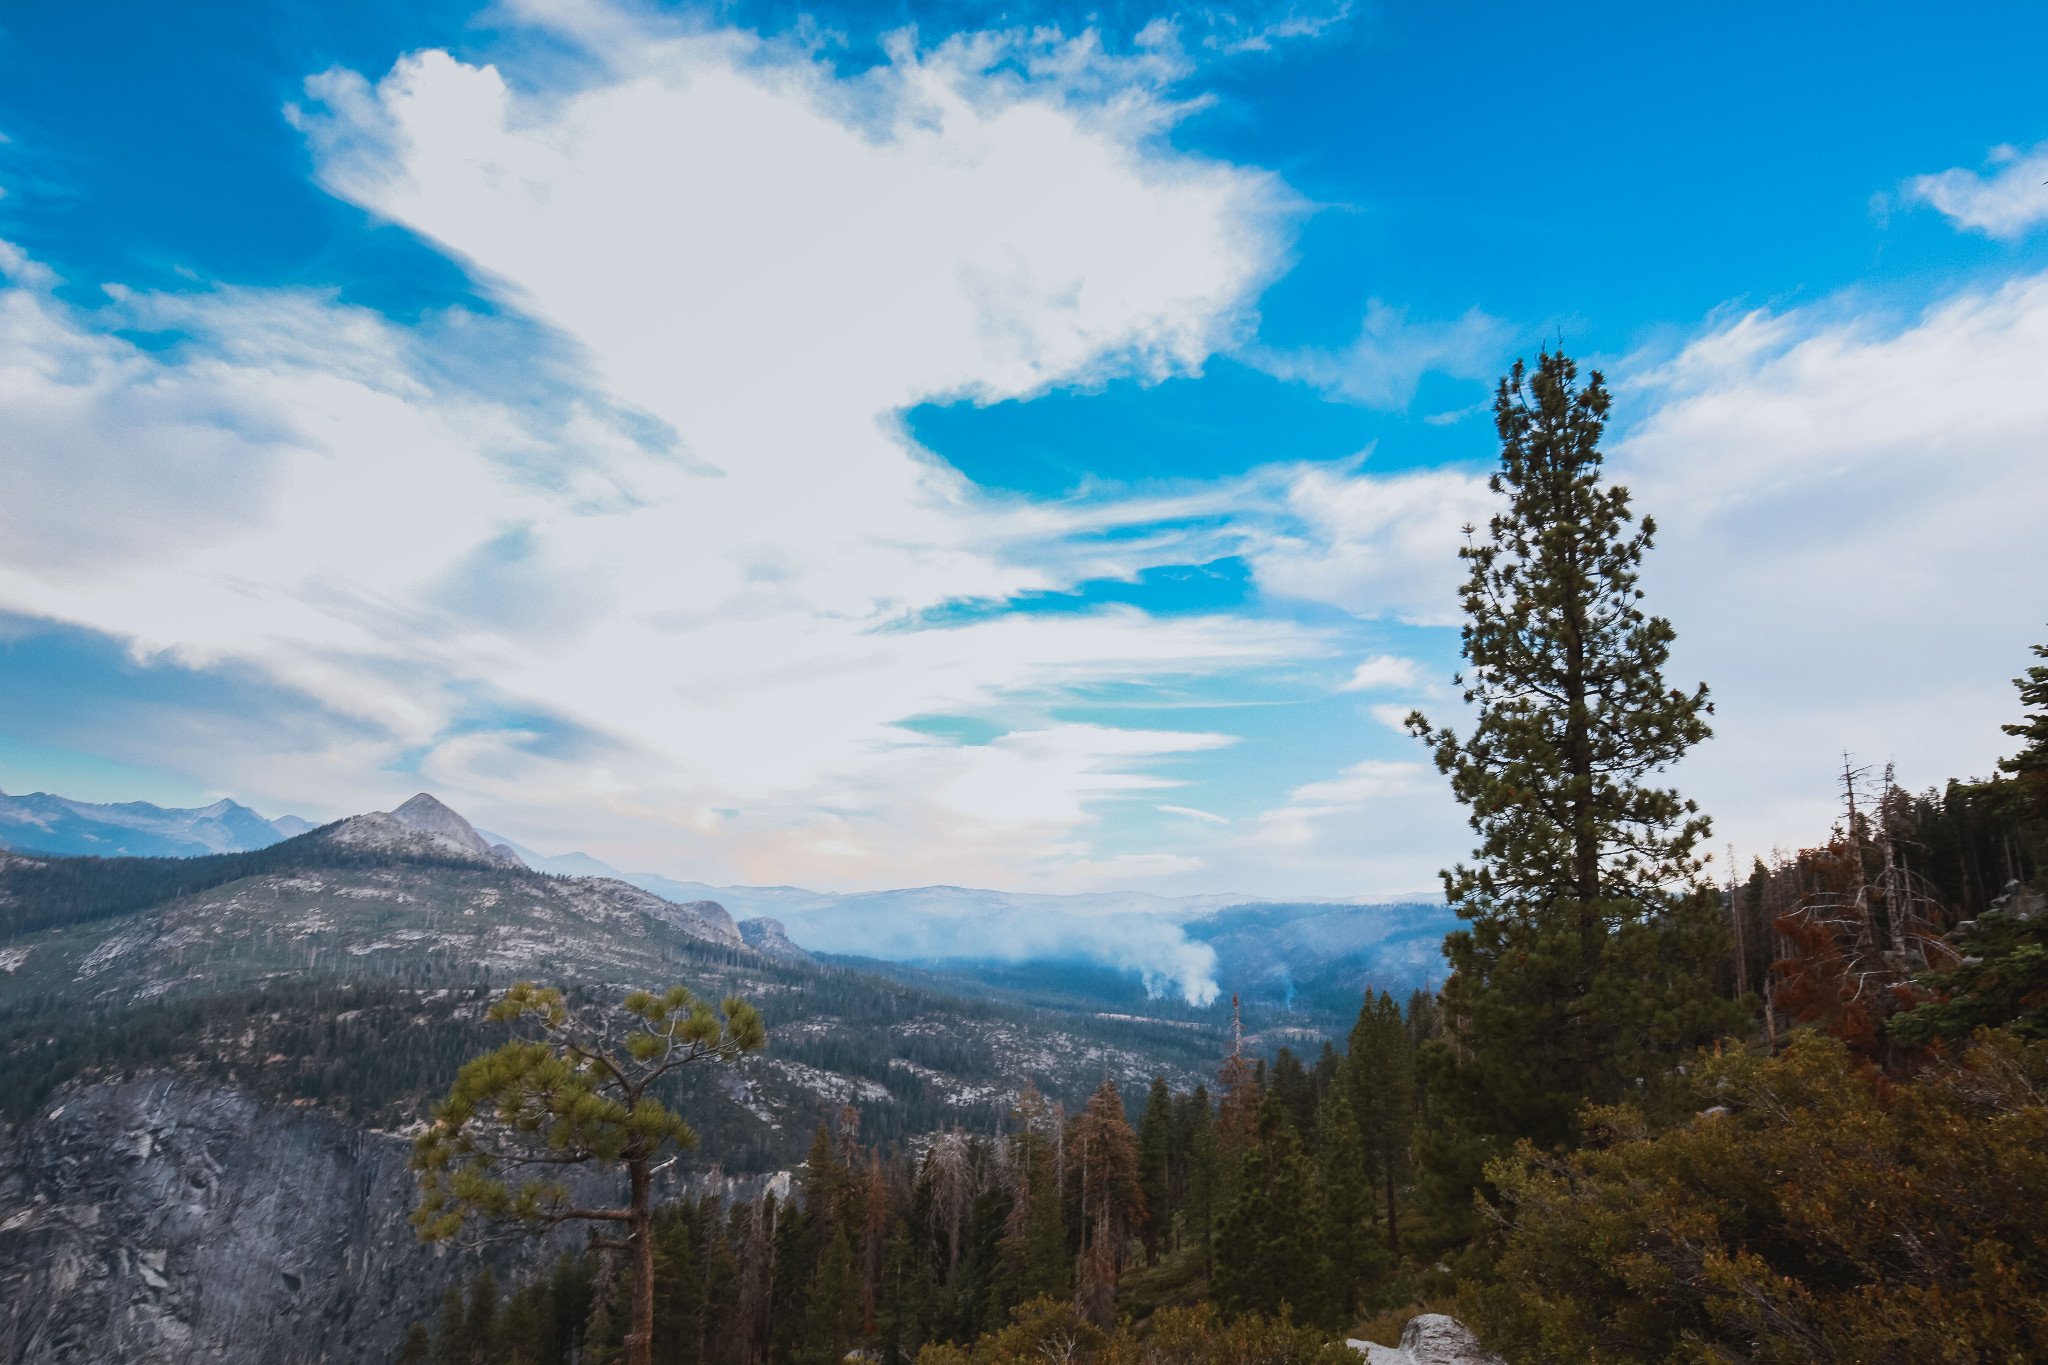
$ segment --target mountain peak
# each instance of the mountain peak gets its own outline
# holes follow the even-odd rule
[[[493,848],[464,817],[428,792],[420,792],[389,813],[372,812],[345,820],[334,836],[339,842],[362,845],[387,845],[421,837],[437,851],[513,866],[525,866],[516,853],[502,845]]]
[[[465,818],[429,793],[419,792],[389,813],[401,824],[419,832],[449,838],[479,854],[488,853],[489,847]]]

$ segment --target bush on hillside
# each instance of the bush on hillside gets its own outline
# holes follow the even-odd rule
[[[1498,1284],[1466,1293],[1465,1314],[1495,1348],[1525,1362],[1838,1361],[1866,1364],[2048,1360],[2048,1044],[1984,1030],[1959,1056],[1910,1083],[1894,1085],[1837,1040],[1804,1031],[1776,1058],[1739,1054],[1708,1061],[1699,1079],[1710,1107],[1685,1126],[1653,1135],[1633,1107],[1589,1109],[1589,1145],[1575,1153],[1542,1153],[1527,1144],[1488,1169],[1503,1201],[1493,1212],[1505,1232]]]

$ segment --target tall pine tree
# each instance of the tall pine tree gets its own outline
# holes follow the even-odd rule
[[[1244,1154],[1236,1196],[1217,1221],[1211,1296],[1226,1314],[1261,1313],[1272,1317],[1290,1304],[1297,1320],[1320,1323],[1329,1318],[1328,1267],[1324,1254],[1321,1200],[1315,1170],[1277,1094],[1267,1090],[1258,1108],[1252,1143]]]
[[[1344,1075],[1351,1110],[1357,1124],[1363,1160],[1363,1175],[1370,1180],[1385,1219],[1384,1236],[1389,1252],[1398,1255],[1400,1248],[1395,1190],[1405,1174],[1414,1121],[1415,1080],[1413,1055],[1407,1026],[1390,991],[1376,995],[1369,988],[1349,1039]]]
[[[1547,1146],[1573,1140],[1579,1108],[1589,1100],[1611,1102],[1662,1074],[1669,1057],[1739,1023],[1711,986],[1724,946],[1718,903],[1699,880],[1708,821],[1692,802],[1647,780],[1709,735],[1707,689],[1668,689],[1662,673],[1675,632],[1667,621],[1643,613],[1637,575],[1655,525],[1632,520],[1627,489],[1602,485],[1600,443],[1610,399],[1597,370],[1582,387],[1573,360],[1546,351],[1532,374],[1518,361],[1495,396],[1502,466],[1489,483],[1508,505],[1490,521],[1488,537],[1459,551],[1471,570],[1463,592],[1464,697],[1478,714],[1463,738],[1411,713],[1408,728],[1429,743],[1480,839],[1475,863],[1445,872],[1446,895],[1472,927],[1450,935],[1444,947],[1453,969],[1442,1000],[1455,1045],[1432,1044],[1431,1105],[1444,1120],[1428,1152],[1440,1191],[1470,1190],[1483,1160],[1522,1136]]]
[[[1365,1153],[1347,1093],[1349,1086],[1332,1085],[1317,1114],[1317,1154],[1323,1194],[1323,1248],[1331,1275],[1327,1302],[1334,1321],[1351,1322],[1359,1307],[1362,1286],[1369,1276],[1375,1278],[1388,1258],[1379,1253],[1371,1232],[1374,1192],[1368,1180]]]
[[[1169,1200],[1171,1165],[1175,1120],[1173,1099],[1164,1077],[1154,1076],[1138,1129],[1138,1183],[1148,1215],[1142,1230],[1147,1264],[1156,1264],[1172,1212]]]

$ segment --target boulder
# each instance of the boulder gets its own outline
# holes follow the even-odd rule
[[[1483,1350],[1473,1333],[1457,1319],[1441,1314],[1421,1314],[1409,1321],[1403,1330],[1400,1346],[1394,1348],[1354,1339],[1345,1343],[1366,1356],[1367,1365],[1507,1365],[1501,1357]]]

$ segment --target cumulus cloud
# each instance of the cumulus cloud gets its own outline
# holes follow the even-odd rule
[[[2031,275],[1995,288],[1962,290],[1912,318],[1874,316],[1838,299],[1787,313],[1758,311],[1709,328],[1674,358],[1644,368],[1623,364],[1609,470],[1661,528],[1644,573],[1650,607],[1678,626],[1671,681],[1715,688],[1717,736],[1669,776],[1717,817],[1717,837],[1748,853],[1823,837],[1838,809],[1834,783],[1844,749],[1866,764],[1893,761],[1908,786],[1989,773],[2010,742],[1997,726],[2018,713],[2009,680],[2028,662],[2027,646],[2043,637],[2048,567],[2030,550],[2035,514],[2048,500],[2048,276]],[[1412,623],[1455,623],[1461,525],[1483,525],[1496,506],[1481,477],[1450,470],[1388,476],[1328,466],[1268,472],[1267,516],[1245,549],[1262,590]],[[1428,805],[1438,780],[1415,769],[1398,775],[1365,765],[1334,784],[1310,784],[1256,822],[1258,837],[1215,863],[1254,867],[1283,847],[1298,883],[1333,890],[1345,880],[1383,891],[1409,882],[1378,856],[1396,822],[1416,816],[1398,799],[1367,807],[1398,780],[1431,812],[1405,835],[1440,861],[1455,854],[1456,811]],[[1347,687],[1408,684],[1405,668],[1368,659]],[[1408,706],[1387,702],[1365,711],[1397,731]]]
[[[1375,655],[1360,662],[1349,679],[1339,687],[1341,691],[1413,691],[1423,684],[1420,665],[1414,659],[1393,655]]]
[[[1719,817],[1718,834],[1750,851],[1823,835],[1834,813],[1833,779],[1846,749],[1868,764],[1893,760],[1909,786],[1986,773],[2010,742],[1996,727],[2018,711],[2009,680],[2026,662],[2026,645],[2043,637],[2048,565],[2030,549],[2048,492],[2048,278],[2034,274],[1994,289],[1962,291],[1908,320],[1843,315],[1837,308],[1749,314],[1715,330],[1622,388],[1619,407],[1649,411],[1612,453],[1612,469],[1661,526],[1645,575],[1651,605],[1679,628],[1672,681],[1708,680],[1717,691],[1717,738],[1687,761],[1681,780]]]
[[[1994,238],[2015,239],[2048,218],[2048,157],[2048,142],[2025,151],[2007,144],[1994,148],[1987,159],[1989,175],[1959,167],[1909,179],[1902,190],[1907,201],[1930,204],[1960,230],[1976,230]]]
[[[750,34],[689,28],[598,6],[524,10],[588,56],[569,85],[513,86],[496,68],[421,51],[376,80],[338,69],[315,78],[296,117],[329,190],[439,245],[503,305],[499,319],[448,313],[410,329],[312,291],[214,289],[178,297],[114,292],[99,311],[68,306],[17,252],[0,303],[0,385],[12,495],[0,502],[0,608],[88,627],[184,667],[249,667],[335,718],[348,758],[302,752],[270,765],[194,753],[192,763],[246,798],[332,814],[389,802],[379,772],[397,765],[496,828],[718,878],[872,886],[931,879],[1019,884],[1097,865],[1084,839],[1092,803],[1154,792],[1158,760],[1229,743],[1229,735],[1067,724],[1050,715],[1075,689],[1222,673],[1327,650],[1317,630],[1224,616],[1155,618],[1122,607],[1054,620],[1014,614],[919,628],[930,607],[1062,586],[1089,564],[1064,547],[1151,512],[995,504],[904,440],[888,414],[933,396],[996,398],[1113,374],[1179,373],[1243,333],[1256,292],[1281,260],[1295,205],[1273,176],[1178,153],[1165,143],[1177,58],[1166,46],[1112,59],[1089,39],[970,34],[849,79]],[[1035,720],[992,744],[956,745],[897,727],[910,714],[973,714],[998,704]],[[480,380],[509,326],[533,360],[519,376]],[[143,352],[115,333],[136,325],[185,335],[171,351]]]
[[[1337,466],[1312,466],[1290,471],[1279,500],[1288,520],[1276,523],[1246,551],[1261,589],[1277,595],[1336,606],[1363,617],[1387,617],[1415,624],[1449,624],[1458,620],[1458,586],[1464,576],[1456,551],[1468,526],[1483,527],[1498,505],[1483,475],[1448,468],[1376,477]]]

